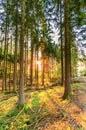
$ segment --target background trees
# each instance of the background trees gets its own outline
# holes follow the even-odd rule
[[[60,83],[61,85],[65,84],[65,89],[64,96],[62,97],[66,98],[70,92],[71,91],[70,86],[71,80],[71,76],[75,76],[77,73],[77,61],[74,59],[78,59],[78,48],[85,46],[85,31],[86,25],[85,27],[86,18],[85,20],[86,12],[85,5],[84,1],[73,1],[69,0],[65,1],[61,0],[62,1],[56,0],[46,0],[48,1],[34,0],[30,1],[26,0],[20,1],[14,0],[2,0],[4,1],[0,1],[0,5],[1,9],[0,16],[1,20],[0,25],[0,37],[1,35],[0,44],[0,51],[1,49],[0,62],[1,69],[0,72],[1,76],[3,85],[2,86],[2,90],[5,91],[15,91],[19,89],[20,94],[19,99],[20,104],[24,103],[23,98],[24,100],[24,88],[29,88],[29,84],[33,89],[34,84],[37,88],[40,88],[40,85],[45,86],[52,81],[56,82],[57,84]]]

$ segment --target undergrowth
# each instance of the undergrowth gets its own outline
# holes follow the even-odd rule
[[[74,103],[72,106],[72,100],[62,100],[61,98],[63,91],[63,87],[54,87],[56,88],[44,90],[39,92],[40,91],[30,92],[28,95],[28,92],[25,92],[25,100],[26,98],[25,105],[22,107],[17,107],[17,96],[13,94],[13,96],[9,94],[3,95],[5,97],[5,100],[2,100],[0,104],[0,130],[37,130],[41,129],[43,130],[42,127],[45,128],[45,126],[50,123],[50,124],[49,128],[53,128],[51,129],[54,130],[54,125],[57,129],[55,130],[62,130],[63,127],[66,127],[67,128],[64,130],[74,130],[72,129],[71,129],[69,124],[66,126],[66,123],[68,119],[66,118],[68,114],[67,112],[71,110],[71,114],[75,108]],[[78,88],[82,86],[79,84],[74,84],[73,83],[74,87]],[[68,96],[68,99],[70,99],[72,98],[72,94],[71,92]],[[4,99],[2,96],[1,95],[1,99]],[[8,97],[6,101],[6,99],[7,95],[9,98]],[[51,130],[47,128],[46,128],[47,130]],[[54,123],[56,122],[56,125]],[[86,118],[85,116],[84,118]],[[59,129],[60,128],[62,129]]]
[[[47,113],[48,111],[44,108],[42,107],[40,101],[38,97],[38,92],[34,92],[33,97],[32,95],[32,100],[31,104],[27,105],[29,104],[27,104],[22,107],[15,107],[15,109],[11,110],[5,115],[2,116],[2,118],[0,118],[0,130],[37,130],[37,129],[40,125],[40,123],[44,117],[49,113]]]

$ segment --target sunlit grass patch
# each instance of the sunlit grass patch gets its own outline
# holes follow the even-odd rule
[[[78,83],[73,83],[72,86],[76,88],[83,88],[84,86],[82,84]]]

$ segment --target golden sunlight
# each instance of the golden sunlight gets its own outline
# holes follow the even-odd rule
[[[38,65],[40,71],[42,67],[42,65],[41,60],[37,60],[39,61],[36,61],[37,66]]]

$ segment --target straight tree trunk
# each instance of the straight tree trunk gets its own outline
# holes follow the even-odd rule
[[[24,40],[25,26],[25,0],[22,0],[21,3],[21,12],[22,10],[21,15],[21,30],[20,43],[20,79],[19,82],[20,80],[19,85],[19,100],[18,104],[20,105],[24,105]]]
[[[6,64],[5,77],[5,91],[7,91],[8,87],[7,89],[7,84],[8,72],[8,63],[7,59],[8,51],[8,39],[7,39],[6,52]]]
[[[32,87],[33,84],[33,43],[32,32],[31,33],[31,59],[30,72],[30,83]]]
[[[11,75],[12,68],[12,64],[11,66],[12,62],[13,61],[10,61],[9,66],[10,67],[9,70],[9,91],[11,91],[11,85],[12,73]],[[10,54],[12,54],[12,35],[11,38],[11,42],[10,45],[11,43],[9,50],[10,48]]]
[[[3,65],[3,81],[2,81],[2,90],[3,92],[6,91],[7,87],[6,85],[8,85],[6,84],[7,74],[6,73],[7,73],[6,67],[7,68],[6,65],[8,64],[6,63],[7,62],[7,47],[8,45],[7,45],[8,43],[7,43],[7,37],[8,37],[8,10],[6,8],[5,41],[4,42],[6,43],[4,44],[4,65]],[[7,0],[6,6],[8,5],[8,0]],[[7,7],[6,7],[7,8]]]
[[[15,51],[14,64],[14,81],[13,90],[15,93],[17,86],[17,54],[18,40],[18,1],[16,0],[16,22],[15,35]]]
[[[62,31],[62,8],[61,4],[62,6],[61,0],[60,1],[60,30],[61,42],[61,86],[63,86],[64,80],[64,70],[63,66],[64,68],[63,63],[63,42],[62,38],[63,40]]]
[[[42,51],[42,86],[44,86],[44,82],[45,74],[44,76],[45,70],[45,62],[44,57],[44,53]]]
[[[24,52],[25,56],[25,60],[24,73],[24,78],[25,86],[27,86],[27,82],[28,74],[28,29],[26,35],[25,48],[25,54]]]
[[[69,0],[64,0],[64,4],[65,12],[64,10],[65,14],[65,88],[63,98],[64,99],[68,98],[69,93],[70,95],[71,89],[71,85],[70,87],[71,79],[70,69],[71,67],[70,68],[71,64],[71,60],[70,62],[71,58],[71,49],[70,45],[71,47],[70,36],[70,16],[69,12],[70,14],[69,9]]]
[[[39,82],[39,78],[38,65],[36,61],[36,63],[36,86],[37,90],[39,87],[39,83],[38,80]],[[38,62],[38,50],[35,52],[37,53],[36,55],[37,57],[36,56]]]

